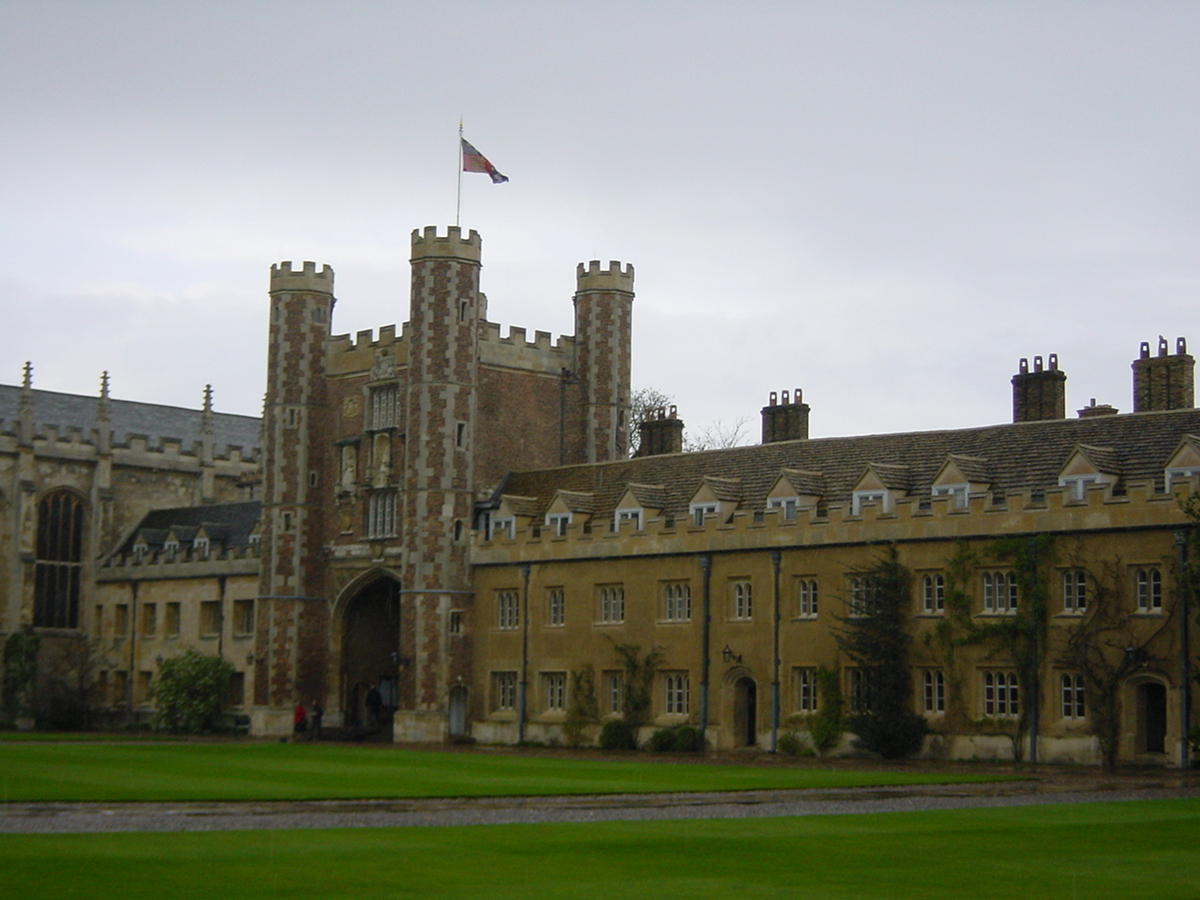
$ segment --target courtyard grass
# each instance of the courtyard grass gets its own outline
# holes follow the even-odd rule
[[[918,769],[863,770],[855,768],[793,765],[724,765],[596,755],[565,757],[482,752],[457,752],[313,743],[220,742],[212,743],[48,743],[0,742],[0,801],[217,801],[569,795],[660,792],[686,792],[847,787],[999,780],[1004,774],[950,774]]]
[[[754,819],[369,829],[77,835],[0,835],[0,859],[4,859],[3,897],[229,898],[297,897],[316,898],[522,898],[605,898],[817,898],[821,900],[907,900],[1042,898],[1104,900],[1173,900],[1200,896],[1200,800],[1171,800],[900,813]]]

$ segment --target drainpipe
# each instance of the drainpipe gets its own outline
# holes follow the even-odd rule
[[[530,573],[531,569],[529,563],[522,563],[520,569],[523,581],[521,618],[522,632],[521,667],[518,701],[518,743],[523,743],[525,738],[527,715],[527,673],[528,665],[529,591]]]
[[[771,730],[769,751],[774,754],[777,749],[778,730],[780,717],[780,657],[779,652],[781,617],[780,598],[780,584],[781,552],[773,549],[771,556],[773,571],[773,649],[772,653],[773,669],[771,688]]]
[[[131,592],[130,611],[130,618],[128,631],[130,643],[129,652],[129,674],[126,687],[127,715],[126,721],[127,725],[132,725],[134,718],[134,696],[137,677],[137,657],[136,653],[137,637],[137,607],[139,583],[131,580],[130,585]]]
[[[1189,769],[1191,764],[1189,752],[1188,734],[1190,730],[1191,685],[1192,680],[1189,650],[1190,586],[1187,574],[1188,558],[1187,535],[1184,531],[1176,531],[1174,536],[1178,549],[1178,589],[1180,613],[1179,619],[1180,659],[1180,769]]]
[[[712,556],[707,554],[698,557],[702,573],[702,643],[700,699],[700,728],[702,735],[706,737],[708,722],[710,655],[710,593]]]
[[[1040,628],[1043,622],[1034,622],[1033,638],[1032,642],[1033,664],[1032,669],[1033,681],[1028,690],[1030,707],[1029,726],[1029,764],[1038,764],[1038,749],[1040,702],[1040,667],[1041,663],[1039,642]],[[1036,544],[1032,538],[1029,540],[1030,563],[1035,579],[1037,576],[1037,567]]]

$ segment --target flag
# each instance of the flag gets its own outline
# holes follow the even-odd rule
[[[463,172],[480,172],[488,174],[494,183],[503,183],[509,180],[506,176],[497,171],[493,165],[467,141],[460,137],[463,161],[462,168]]]

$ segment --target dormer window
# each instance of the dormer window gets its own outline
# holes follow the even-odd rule
[[[622,508],[615,510],[614,517],[614,530],[619,531],[624,523],[633,523],[632,528],[638,531],[642,530],[643,524],[643,510],[639,507],[633,508]]]
[[[852,495],[852,515],[860,515],[864,504],[871,503],[878,504],[883,512],[890,512],[889,496],[887,490],[855,490]]]
[[[704,527],[706,517],[710,515],[715,516],[718,512],[719,508],[719,504],[715,502],[706,502],[702,503],[693,503],[689,505],[689,510],[694,526],[699,527]]]
[[[209,555],[210,545],[208,538],[197,538],[193,544],[194,551],[197,558],[203,559],[207,559]]]
[[[167,561],[174,561],[180,545],[177,540],[168,540],[164,543],[163,547]]]
[[[566,536],[567,526],[571,523],[572,515],[569,511],[564,513],[554,513],[545,515],[545,523],[548,528],[552,529],[554,534],[559,537]]]
[[[1076,475],[1059,477],[1059,485],[1067,488],[1069,500],[1078,502],[1087,499],[1087,486],[1100,483],[1099,475]]]
[[[140,542],[133,545],[132,550],[135,562],[139,563],[143,562],[148,550],[148,545]]]
[[[935,485],[931,492],[933,497],[948,496],[953,497],[952,501],[954,509],[964,509],[968,507],[969,484],[945,484],[943,485]]]
[[[516,524],[515,517],[490,517],[487,524],[486,535],[488,540],[494,540],[499,536],[511,540],[515,539],[515,534]]]
[[[767,509],[781,509],[785,520],[795,520],[797,516],[799,497],[770,497],[767,502]]]
[[[1193,478],[1200,475],[1200,467],[1194,466],[1186,467],[1174,467],[1165,469],[1165,486],[1167,491],[1170,491],[1173,483],[1182,481]]]

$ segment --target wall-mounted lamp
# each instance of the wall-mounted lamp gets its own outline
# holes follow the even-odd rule
[[[741,654],[735,654],[727,643],[722,652],[723,661],[727,664],[734,663],[732,662],[742,663],[742,658]]]
[[[246,657],[246,666],[251,666],[255,664],[256,658],[253,653],[249,653]]]

